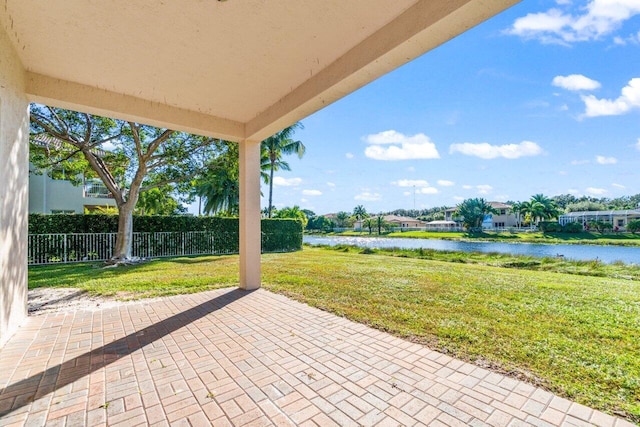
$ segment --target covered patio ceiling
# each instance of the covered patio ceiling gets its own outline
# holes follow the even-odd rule
[[[517,2],[519,0],[284,0],[276,1],[254,0],[161,0],[157,1],[5,0],[0,9],[0,21],[26,71],[26,93],[31,101],[237,141],[259,141],[288,125],[303,118],[403,64],[432,49]]]

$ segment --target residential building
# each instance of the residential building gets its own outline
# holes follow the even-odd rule
[[[404,229],[421,228],[426,227],[426,222],[413,218],[394,215],[386,215],[382,217],[384,221],[387,225],[387,227]],[[354,223],[354,230],[361,230],[363,227],[363,220],[359,220]],[[374,219],[376,219],[379,217],[375,216]]]
[[[482,228],[487,229],[498,229],[515,227],[518,225],[516,216],[511,211],[511,205],[500,202],[492,201],[488,202],[488,204],[497,211],[497,214],[487,214],[484,221],[483,220]],[[461,222],[461,219],[456,217],[455,213],[457,209],[456,207],[445,210],[445,221],[452,221]]]
[[[624,231],[629,221],[636,220],[640,220],[640,207],[639,209],[625,210],[588,211],[572,212],[559,216],[558,221],[563,226],[572,222],[580,222],[585,228],[592,221],[603,221],[612,224],[614,230]]]
[[[69,180],[64,178],[53,178],[46,173],[36,173],[36,167],[29,163],[29,213],[40,213],[51,214],[62,213],[69,214],[76,213],[81,214],[87,211],[91,212],[101,208],[115,207],[116,203],[109,191],[99,179],[82,179],[83,185],[75,185]],[[55,146],[61,142],[46,134],[30,138],[30,143],[42,147],[48,147]],[[94,149],[100,157],[106,153],[102,150]]]
[[[102,208],[115,207],[116,204],[110,193],[100,180],[86,180],[83,185],[75,186],[68,180],[51,178],[46,173],[40,174],[35,174],[30,166],[29,185],[29,213],[42,213],[53,214],[60,213],[79,214],[94,211]]]

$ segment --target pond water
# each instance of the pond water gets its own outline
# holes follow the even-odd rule
[[[390,248],[395,247],[405,249],[416,249],[420,248],[447,251],[480,252],[494,252],[518,255],[525,255],[539,257],[555,257],[560,255],[567,259],[580,260],[599,260],[606,263],[612,263],[617,260],[629,264],[640,264],[640,247],[607,246],[599,245],[585,245],[512,243],[455,241],[431,239],[360,237],[354,236],[304,236],[304,242],[313,245],[328,245],[333,246],[341,244],[373,248]]]

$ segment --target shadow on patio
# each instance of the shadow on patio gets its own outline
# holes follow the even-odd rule
[[[586,425],[622,426],[631,424],[561,398],[530,385],[460,361],[417,345],[263,290],[247,292],[232,288],[123,305],[117,308],[51,314],[31,318],[0,352],[0,420],[0,424],[59,425],[310,425]]]

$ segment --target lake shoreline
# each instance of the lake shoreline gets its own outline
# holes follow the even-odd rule
[[[324,233],[308,232],[304,235],[326,237],[333,237],[392,238],[424,239],[471,242],[486,242],[522,244],[575,245],[606,246],[640,247],[640,235],[618,235],[614,239],[607,235],[599,236],[590,234],[591,238],[585,239],[561,238],[571,234],[563,233],[542,233],[538,232],[530,233],[526,232],[518,233],[492,233],[496,236],[486,234],[475,236],[460,232],[439,232],[419,231],[397,232],[377,234],[373,234],[354,232]],[[518,237],[520,234],[533,237],[527,238]],[[536,237],[538,236],[550,236],[548,237]]]
[[[467,264],[483,265],[492,267],[561,273],[567,274],[629,280],[640,281],[640,265],[620,262],[610,263],[605,263],[598,260],[575,260],[562,257],[540,257],[499,253],[495,252],[472,252],[429,249],[406,249],[393,247],[381,248],[372,248],[346,244],[328,245],[304,243],[306,246],[333,251],[366,255],[378,254],[392,257],[409,258]]]
[[[631,265],[638,265],[640,261],[640,247],[636,246],[606,245],[585,245],[556,243],[552,244],[540,242],[523,242],[474,240],[470,241],[459,239],[426,239],[385,236],[387,237],[377,236],[331,235],[304,235],[303,242],[315,245],[326,245],[330,246],[341,245],[351,245],[363,248],[380,249],[385,248],[434,250],[464,253],[499,253],[509,255],[516,255],[537,258],[560,258],[578,261],[596,261],[609,264],[620,262]]]

